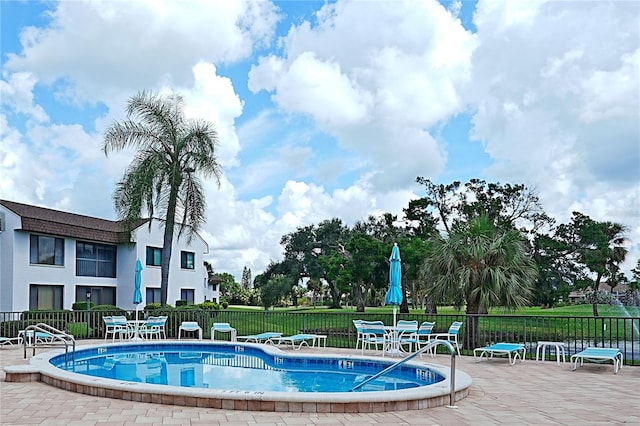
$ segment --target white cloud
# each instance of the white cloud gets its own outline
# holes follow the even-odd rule
[[[17,72],[9,75],[6,81],[0,79],[0,105],[13,109],[16,113],[25,114],[33,120],[37,122],[47,122],[49,117],[41,106],[34,104],[33,89],[37,83],[37,79],[31,72]],[[3,72],[3,75],[8,73]]]
[[[265,1],[243,1],[221,2],[199,1],[137,1],[133,3],[79,1],[59,2],[50,14],[51,24],[43,28],[26,27],[20,35],[24,50],[19,54],[9,54],[5,67],[12,71],[30,70],[46,85],[63,79],[68,84],[60,96],[71,102],[84,103],[111,96],[114,90],[132,93],[144,88],[152,88],[163,85],[187,86],[192,76],[189,67],[205,58],[209,61],[217,63],[231,62],[246,58],[251,54],[254,46],[268,44],[273,35],[279,17],[273,4]]]
[[[578,210],[597,220],[617,220],[630,226],[630,238],[640,242],[640,230],[637,226],[640,185],[640,158],[639,35],[637,22],[640,6],[634,2],[584,2],[579,5],[569,2],[527,2],[523,4],[511,2],[480,1],[474,20],[477,27],[478,47],[473,56],[474,77],[465,91],[469,103],[475,110],[473,136],[481,141],[495,162],[486,174],[503,182],[521,182],[538,189],[546,210],[561,221],[569,221],[572,210]],[[640,255],[640,250],[635,250],[629,257],[635,261]]]

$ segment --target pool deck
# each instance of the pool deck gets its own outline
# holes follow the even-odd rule
[[[573,425],[640,424],[640,367],[625,366],[615,375],[612,365],[586,364],[573,372],[569,363],[559,366],[554,362],[537,363],[530,360],[510,366],[505,358],[497,358],[476,363],[471,355],[457,358],[457,367],[470,375],[473,381],[468,397],[457,402],[457,408],[442,407],[401,412],[359,414],[281,413],[237,411],[165,405],[127,401],[78,394],[55,388],[39,382],[11,383],[4,381],[5,374],[0,369],[0,424],[5,425],[170,425],[374,425]],[[0,367],[26,364],[21,347],[0,347]],[[352,350],[328,348],[303,348],[301,352],[358,353]],[[449,356],[437,355],[435,362],[448,367]],[[104,341],[81,341],[79,345],[99,343]],[[426,356],[425,361],[434,362]]]

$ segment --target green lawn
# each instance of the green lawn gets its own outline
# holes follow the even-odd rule
[[[513,311],[508,311],[504,309],[496,308],[491,309],[489,313],[499,315],[543,316],[562,316],[577,317],[584,316],[588,317],[593,316],[592,304],[581,304],[547,309],[543,309],[539,307],[528,307]],[[614,317],[640,317],[640,307],[629,306],[624,308],[610,305],[598,305],[599,315],[605,317],[609,316]],[[356,312],[354,307],[338,309],[328,309],[325,307],[306,307],[290,307],[269,309],[269,311],[284,312],[302,312],[329,313],[334,312],[339,313]],[[371,313],[390,314],[393,310],[392,306],[386,306],[384,307],[367,307],[364,313]],[[464,309],[459,311],[450,306],[438,307],[438,314],[447,315],[451,315],[464,314]],[[234,311],[261,310],[264,308],[244,306],[230,306],[228,309]],[[415,314],[420,314],[425,312],[421,309],[415,310],[410,308],[410,313]]]

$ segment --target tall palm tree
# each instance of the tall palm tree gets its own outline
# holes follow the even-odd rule
[[[172,251],[172,244],[176,222],[180,224],[178,238],[186,230],[188,242],[206,221],[206,202],[200,177],[214,177],[219,186],[222,172],[216,156],[218,137],[213,124],[203,120],[187,120],[183,111],[184,99],[176,93],[166,96],[143,91],[130,98],[127,105],[127,120],[110,124],[105,133],[103,147],[104,155],[130,147],[137,151],[113,194],[117,214],[131,232],[144,212],[152,219],[157,212],[164,221],[164,237],[161,262],[161,302],[164,307],[167,302],[169,268]]]
[[[475,314],[487,313],[490,307],[495,306],[513,308],[528,305],[537,273],[536,265],[529,254],[527,241],[521,233],[514,229],[499,230],[486,216],[480,216],[453,228],[448,238],[437,237],[422,266],[421,273],[424,280],[431,283],[427,291],[429,295],[440,301],[452,301],[459,308],[466,304],[467,322],[467,343],[474,346],[478,336],[477,322]]]

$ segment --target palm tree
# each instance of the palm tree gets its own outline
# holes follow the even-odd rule
[[[186,230],[188,242],[205,222],[206,202],[200,177],[214,177],[219,186],[222,172],[216,154],[218,139],[217,132],[212,124],[203,120],[188,120],[184,117],[182,96],[175,94],[166,96],[142,91],[130,98],[127,105],[127,119],[121,122],[115,122],[107,128],[104,138],[103,151],[107,157],[112,151],[119,151],[128,147],[137,150],[122,179],[117,185],[113,195],[117,214],[124,222],[129,233],[137,225],[144,211],[152,219],[156,212],[164,218],[164,237],[161,262],[161,304],[165,306],[167,301],[169,270],[176,218],[180,224],[178,238]]]
[[[528,251],[527,241],[521,233],[514,229],[500,230],[485,216],[480,216],[455,227],[447,238],[437,237],[421,268],[421,275],[424,281],[431,283],[427,291],[429,295],[439,301],[452,301],[459,308],[466,304],[467,324],[467,341],[470,346],[476,347],[478,326],[476,314],[484,314],[493,306],[501,306],[511,309],[527,305],[530,299],[537,274],[537,268]]]

